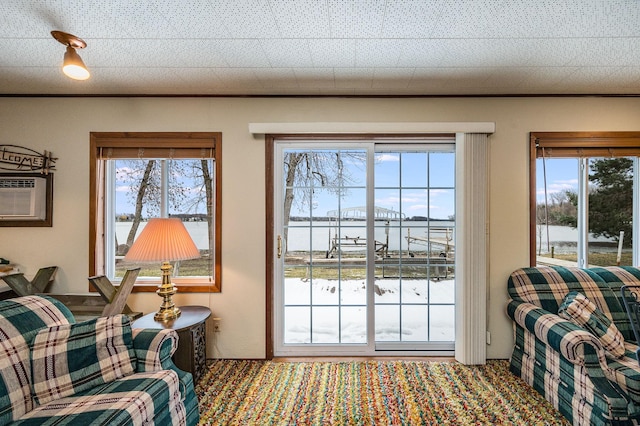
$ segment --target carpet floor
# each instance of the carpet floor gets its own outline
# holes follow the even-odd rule
[[[557,410],[532,388],[508,371],[508,361],[500,360],[489,361],[485,366],[466,366],[453,362],[409,361],[286,362],[239,360],[217,360],[208,364],[208,370],[195,388],[200,402],[201,425],[564,425],[570,425]]]

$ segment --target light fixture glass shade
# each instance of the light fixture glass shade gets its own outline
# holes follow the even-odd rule
[[[130,261],[148,263],[183,260],[196,258],[200,257],[200,252],[182,222],[179,218],[154,218],[149,220],[125,256],[124,261]]]
[[[89,78],[90,74],[88,70],[80,57],[74,48],[68,45],[64,57],[63,66],[63,70],[64,74],[73,79],[78,80],[85,80]]]
[[[156,292],[163,300],[159,310],[153,318],[158,321],[170,321],[180,316],[181,310],[172,302],[172,296],[178,291],[171,281],[171,273],[172,267],[169,261],[185,260],[200,257],[200,252],[180,219],[176,218],[151,218],[125,256],[124,261],[148,263],[161,262],[162,281]]]

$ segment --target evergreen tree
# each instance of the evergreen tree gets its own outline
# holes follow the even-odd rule
[[[624,231],[624,246],[629,248],[632,244],[633,184],[633,161],[628,158],[609,158],[607,159],[595,159],[590,161],[591,172],[588,179],[592,184],[589,193],[589,231],[596,237],[603,236],[619,241],[620,231]],[[577,227],[577,217],[572,215],[564,215],[558,218],[561,224]],[[577,193],[567,190],[566,194],[572,204],[577,207],[578,199]]]
[[[591,172],[589,179],[595,186],[594,191],[589,194],[589,229],[596,237],[601,235],[610,238],[618,239],[621,230],[625,232],[624,246],[631,247],[633,204],[633,161],[628,158],[613,158],[593,160],[591,164]]]

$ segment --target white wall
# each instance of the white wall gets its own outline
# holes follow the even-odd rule
[[[262,358],[265,354],[265,272],[264,141],[253,137],[248,131],[249,122],[372,121],[496,122],[496,133],[491,136],[490,211],[490,276],[488,328],[492,335],[492,342],[487,349],[488,358],[508,358],[512,344],[511,325],[505,313],[507,277],[512,270],[528,264],[528,146],[530,131],[640,131],[640,98],[595,98],[454,98],[450,99],[269,98],[0,98],[0,144],[15,144],[39,151],[48,150],[57,158],[54,187],[54,226],[50,228],[0,228],[0,255],[20,265],[29,279],[42,266],[57,265],[59,269],[52,292],[83,292],[87,290],[89,235],[89,131],[221,131],[223,135],[223,281],[221,294],[179,294],[174,297],[178,304],[208,304],[216,316],[222,318],[222,330],[215,341],[209,333],[208,356],[233,358]],[[152,293],[132,294],[128,302],[137,310],[152,312],[159,306],[159,297]]]

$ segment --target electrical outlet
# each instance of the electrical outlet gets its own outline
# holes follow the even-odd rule
[[[213,332],[216,333],[220,332],[221,330],[221,318],[213,318]]]

